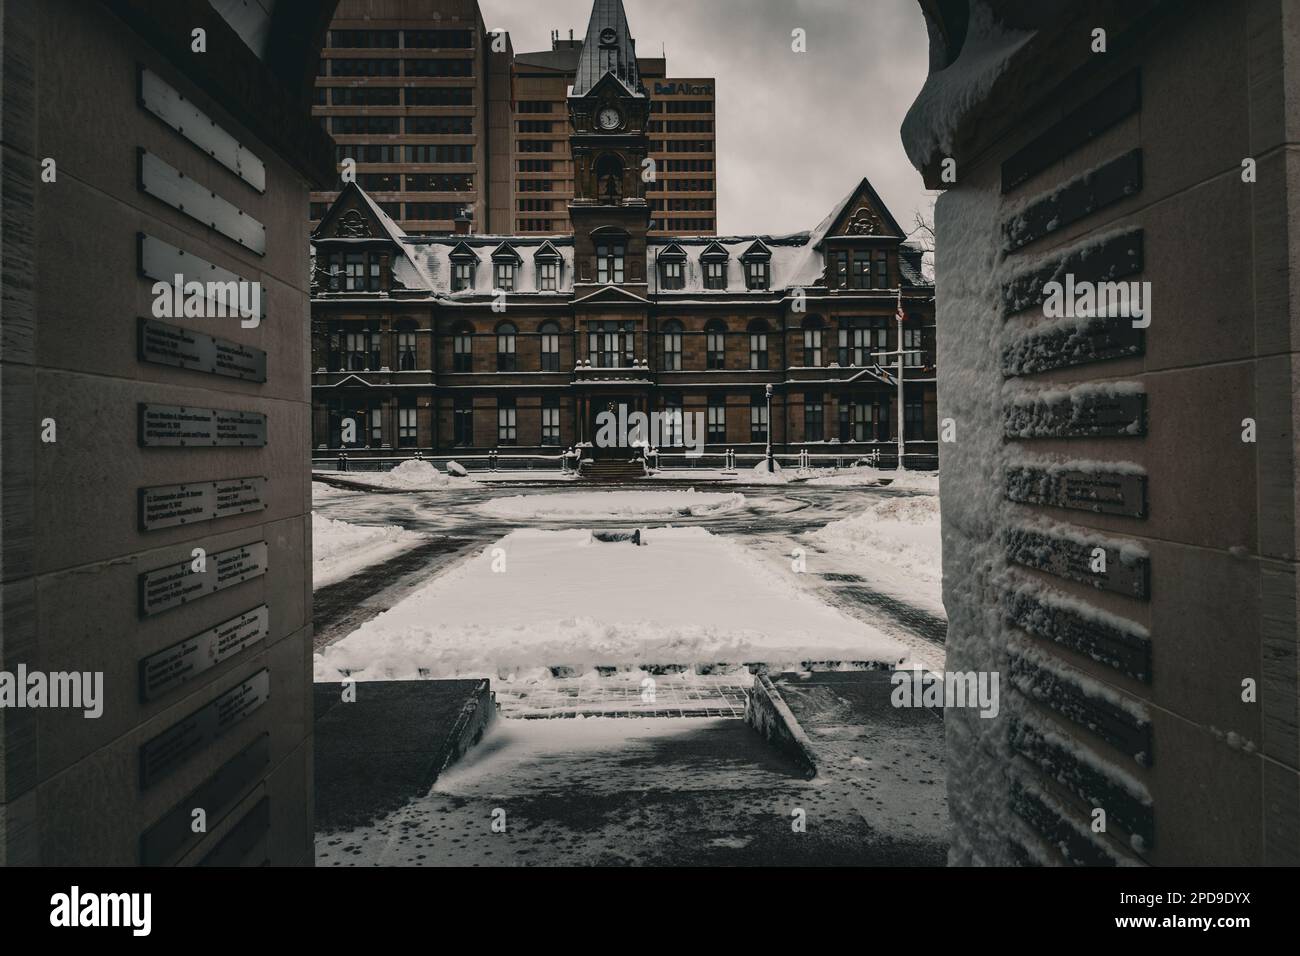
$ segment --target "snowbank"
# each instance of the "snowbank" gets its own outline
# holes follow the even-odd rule
[[[376,485],[382,488],[401,488],[418,492],[432,488],[445,488],[456,481],[465,481],[465,479],[453,479],[444,475],[430,464],[417,459],[412,459],[401,464],[392,471],[365,476],[362,480],[369,485]]]
[[[773,471],[769,472],[767,461],[760,461],[746,478],[749,482],[757,484],[786,484],[790,479],[784,472],[779,463],[774,460],[772,464]]]
[[[588,531],[517,530],[432,582],[314,658],[316,681],[330,681],[351,670],[361,680],[484,676],[510,680],[547,676],[546,667],[565,666],[584,674],[598,666],[763,662],[786,667],[810,660],[898,662],[907,654],[906,648],[874,628],[848,616],[801,590],[788,573],[773,571],[738,543],[696,527],[645,532],[645,546],[593,542]]]
[[[892,489],[920,491],[937,494],[939,489],[939,477],[937,473],[882,470],[869,467],[861,467],[842,471],[836,474],[810,479],[807,484],[817,486],[878,486],[887,485]]]
[[[511,519],[564,518],[600,520],[664,520],[680,517],[697,517],[714,515],[738,510],[744,507],[746,502],[744,495],[736,493],[698,493],[693,488],[682,491],[638,491],[527,495],[492,500],[480,506],[479,511],[492,516]]]
[[[939,498],[931,495],[915,495],[878,498],[873,500],[860,515],[831,523],[811,536],[819,545],[831,550],[866,556],[875,564],[884,565],[903,572],[917,583],[928,585],[925,589],[932,604],[942,581],[942,557]]]
[[[330,519],[313,512],[312,517],[313,552],[313,588],[321,588],[345,579],[364,567],[383,561],[425,540],[423,535],[393,526],[374,527],[354,525],[343,521]]]

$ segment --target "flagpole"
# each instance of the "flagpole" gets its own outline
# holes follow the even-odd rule
[[[904,318],[902,306],[902,292],[900,283],[896,316],[898,323],[897,363],[897,401],[898,431],[897,435],[898,457],[897,470],[901,471],[905,470],[904,458],[905,454],[904,415],[904,403],[905,397],[903,377],[904,363],[903,340],[903,328]]]

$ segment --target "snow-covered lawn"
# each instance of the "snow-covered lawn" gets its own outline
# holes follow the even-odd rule
[[[557,518],[572,518],[602,520],[664,520],[682,516],[704,516],[738,510],[745,506],[745,496],[734,493],[698,493],[693,489],[682,491],[637,491],[573,493],[569,494],[527,495],[492,500],[479,507],[482,512],[493,516],[512,519]]]
[[[588,531],[517,530],[437,579],[315,657],[315,680],[338,680],[342,671],[356,671],[359,679],[410,679],[418,677],[487,676],[510,680],[545,676],[549,666],[568,666],[583,674],[598,666],[762,662],[784,666],[811,660],[898,662],[908,654],[901,644],[802,591],[790,574],[773,571],[734,540],[713,535],[701,528],[666,528],[642,533],[646,545],[595,542]]]
[[[393,526],[362,526],[327,518],[313,512],[312,518],[313,550],[313,588],[321,588],[347,578],[362,568],[387,559],[421,542],[425,536]]]

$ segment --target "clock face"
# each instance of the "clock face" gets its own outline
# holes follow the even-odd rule
[[[597,113],[597,122],[601,129],[608,130],[615,130],[621,123],[621,117],[618,111],[612,107],[604,107]]]

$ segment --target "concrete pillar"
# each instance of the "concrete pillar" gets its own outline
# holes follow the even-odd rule
[[[949,670],[1000,674],[1003,698],[996,718],[958,707],[946,715],[956,863],[1297,864],[1300,860],[1300,744],[1297,701],[1295,385],[1299,243],[1289,226],[1300,219],[1300,9],[1274,0],[1241,3],[1081,2],[1045,6],[989,0],[972,4],[970,24],[945,17],[943,4],[921,3],[930,23],[932,73],[903,125],[904,145],[931,187],[947,190],[937,204],[939,419],[954,419],[957,441],[940,446]],[[1079,291],[1105,282],[1135,282],[1149,313],[1135,318],[1112,308],[1080,318],[1057,318],[1050,281],[1069,275]]]

